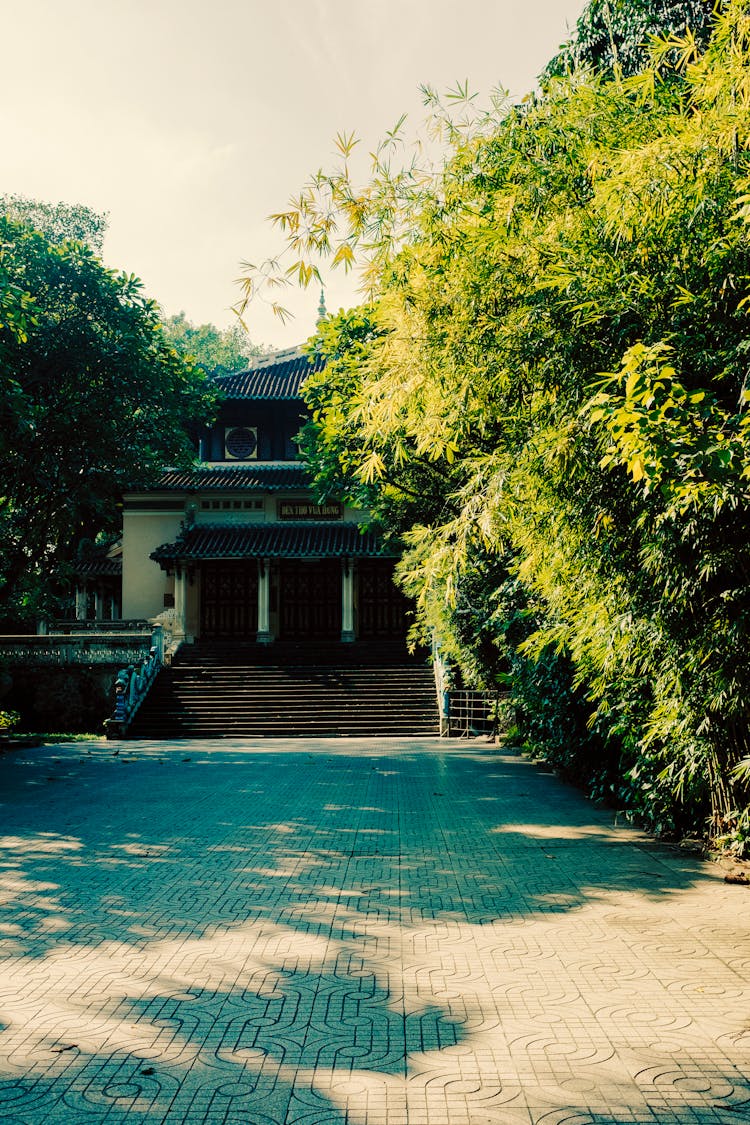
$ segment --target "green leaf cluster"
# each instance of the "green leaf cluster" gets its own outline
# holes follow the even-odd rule
[[[58,243],[66,240],[84,242],[96,253],[101,253],[108,224],[108,215],[99,213],[85,205],[60,202],[53,204],[17,194],[0,195],[0,212],[13,221],[43,233],[50,241]]]
[[[17,627],[56,607],[48,603],[55,589],[64,595],[80,545],[117,530],[122,491],[147,484],[165,463],[192,460],[184,423],[210,409],[211,400],[203,373],[181,357],[164,336],[156,304],[144,297],[138,279],[105,268],[87,242],[48,238],[43,232],[0,215],[0,615],[7,627]]]
[[[238,322],[223,330],[210,323],[196,325],[189,321],[183,311],[163,320],[163,330],[167,339],[179,353],[208,372],[235,371],[247,366],[248,360],[263,353],[267,350],[252,342],[243,326]]]
[[[577,22],[575,34],[545,68],[544,77],[551,78],[585,67],[604,73],[614,71],[626,77],[641,71],[649,64],[649,52],[653,39],[688,35],[702,47],[706,46],[711,34],[714,10],[717,6],[714,0],[590,0]]]
[[[652,43],[644,67],[561,69],[539,96],[515,108],[496,97],[488,110],[476,109],[466,89],[454,92],[461,112],[430,99],[446,156],[429,172],[374,169],[372,182],[357,188],[344,167],[307,189],[303,222],[287,215],[297,254],[329,258],[344,239],[360,257],[372,300],[366,310],[330,318],[315,343],[332,360],[310,390],[314,418],[306,449],[324,484],[364,500],[406,543],[400,580],[416,601],[423,635],[433,632],[471,683],[509,685],[520,728],[532,747],[662,832],[709,824],[714,836],[739,840],[747,820],[750,699],[750,424],[748,420],[748,317],[750,305],[750,3],[731,0],[718,16],[704,50],[690,30]],[[367,318],[363,334],[350,339],[357,317]]]

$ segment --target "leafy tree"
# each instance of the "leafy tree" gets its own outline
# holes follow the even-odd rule
[[[706,47],[711,34],[716,4],[713,0],[590,0],[577,22],[575,34],[545,68],[544,78],[548,79],[588,66],[602,73],[618,72],[624,76],[636,74],[648,66],[650,45],[654,39],[690,34],[701,47]]]
[[[189,357],[207,371],[222,369],[233,371],[240,369],[253,357],[264,354],[265,349],[251,342],[244,328],[238,322],[226,329],[219,329],[211,324],[195,325],[188,321],[183,311],[164,320],[164,331],[167,338],[181,354]]]
[[[96,212],[85,205],[60,202],[53,204],[14,194],[0,195],[0,214],[4,214],[12,221],[42,232],[50,241],[57,242],[68,240],[83,242],[100,255],[108,224],[108,216]]]
[[[0,482],[0,602],[5,620],[27,621],[42,609],[53,581],[65,582],[81,542],[118,527],[118,502],[123,490],[148,483],[164,463],[191,459],[183,421],[210,408],[202,374],[180,357],[164,336],[155,304],[143,297],[138,279],[106,269],[85,242],[55,242],[27,226],[0,217],[0,292],[3,297],[3,317],[0,326]]]
[[[357,494],[363,484],[375,490],[375,505],[404,536],[402,582],[417,599],[421,618],[476,682],[509,681],[522,727],[535,746],[612,793],[616,800],[659,830],[682,830],[709,817],[713,835],[732,834],[739,845],[749,826],[746,760],[750,757],[750,428],[746,382],[750,195],[750,4],[732,0],[720,16],[704,53],[689,33],[652,44],[651,63],[638,73],[584,71],[550,80],[543,96],[515,109],[496,102],[477,112],[465,89],[455,91],[446,109],[430,95],[447,156],[435,169],[398,157],[394,139],[366,185],[354,183],[347,162],[354,140],[340,139],[341,165],[316,175],[278,221],[293,259],[286,273],[309,281],[321,257],[342,264],[359,257],[372,298],[365,341],[339,318],[323,328],[319,344],[335,356],[328,393],[323,375],[312,389],[314,464]],[[414,489],[417,472],[441,481],[442,489]]]
[[[411,527],[446,502],[446,478],[444,472],[419,454],[413,446],[400,448],[405,435],[397,433],[390,434],[387,449],[380,440],[372,442],[360,424],[360,411],[367,411],[370,394],[369,365],[387,334],[378,325],[375,307],[364,305],[359,308],[330,317],[319,324],[313,350],[325,358],[325,367],[305,380],[303,395],[311,411],[312,419],[302,428],[300,450],[314,473],[321,500],[344,494],[359,508],[371,511],[376,520],[396,533]]]

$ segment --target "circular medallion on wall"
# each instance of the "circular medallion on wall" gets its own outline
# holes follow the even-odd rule
[[[257,431],[246,427],[235,427],[225,433],[225,444],[226,456],[232,459],[241,460],[247,460],[255,457],[257,450]]]

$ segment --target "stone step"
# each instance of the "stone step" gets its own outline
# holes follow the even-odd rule
[[[194,648],[187,658],[162,672],[128,732],[131,738],[212,737],[248,736],[321,737],[342,735],[425,736],[437,735],[438,719],[432,670],[424,664],[393,664],[387,667],[346,666],[330,664],[296,664],[282,667],[249,663],[226,663],[227,649],[213,651],[218,663],[206,662]]]
[[[425,649],[410,655],[403,642],[367,642],[348,644],[333,642],[287,642],[277,641],[268,645],[259,645],[253,642],[198,643],[181,647],[173,667],[224,665],[254,667],[329,666],[366,667],[424,666],[427,658]]]
[[[262,685],[241,683],[236,685],[176,684],[165,685],[154,689],[153,698],[168,695],[172,695],[190,698],[205,696],[236,698],[264,697],[267,693],[267,687],[273,687],[275,695],[297,697],[319,698],[327,695],[331,697],[367,696],[374,697],[383,694],[383,685],[353,685],[349,684],[316,686],[308,684],[300,684],[299,688],[291,689],[288,684]],[[435,689],[417,684],[406,690],[407,686],[399,682],[397,694],[411,697],[434,698]]]

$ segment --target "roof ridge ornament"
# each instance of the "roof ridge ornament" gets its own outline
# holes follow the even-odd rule
[[[320,289],[320,298],[318,308],[318,316],[316,325],[319,325],[327,316],[327,311],[325,301],[325,293],[323,288]]]

